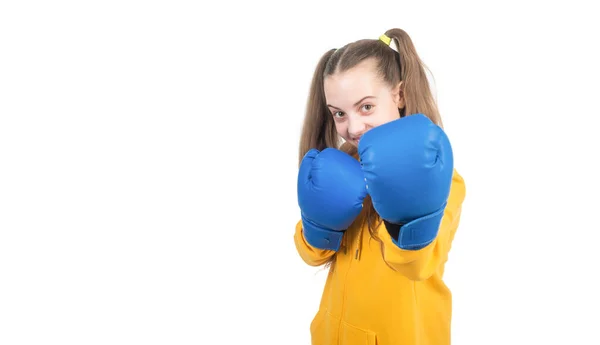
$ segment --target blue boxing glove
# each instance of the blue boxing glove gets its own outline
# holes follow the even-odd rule
[[[360,213],[363,207],[363,201],[367,194],[366,186],[360,164],[356,159],[342,151],[332,148],[327,148],[320,152],[315,149],[308,150],[300,165],[297,184],[298,198],[305,240],[313,246],[320,249],[339,250],[344,231],[348,228]]]
[[[367,131],[360,140],[358,150],[369,194],[372,199],[374,208],[383,220],[399,226],[398,238],[393,240],[401,249],[416,250],[423,248],[432,242],[437,235],[450,191],[453,172],[453,152],[448,138],[442,129],[423,114],[413,114],[384,124]]]

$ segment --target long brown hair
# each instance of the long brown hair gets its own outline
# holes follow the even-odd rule
[[[402,90],[405,101],[405,107],[399,110],[399,117],[419,113],[424,114],[439,126],[443,128],[442,120],[435,99],[432,94],[426,73],[427,68],[418,55],[410,37],[403,29],[395,28],[386,31],[385,35],[395,43],[397,51],[379,39],[363,39],[348,44],[338,49],[332,49],[326,52],[320,59],[313,74],[308,97],[299,148],[299,166],[306,152],[313,148],[320,150],[330,147],[337,148],[351,155],[356,155],[357,151],[355,147],[347,143],[342,144],[342,140],[336,132],[334,120],[326,104],[324,89],[324,78],[350,69],[367,59],[375,59],[378,73],[385,82],[392,88],[402,81]],[[382,243],[376,234],[376,230],[380,225],[381,220],[374,209],[368,196],[364,203],[365,218],[371,237]]]

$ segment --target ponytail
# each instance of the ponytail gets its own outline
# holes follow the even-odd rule
[[[400,78],[403,82],[401,87],[405,100],[405,108],[401,110],[401,116],[422,113],[430,118],[437,126],[443,127],[442,120],[435,100],[432,94],[425,70],[426,66],[421,60],[417,53],[410,36],[403,29],[394,28],[385,32],[385,35],[393,40],[397,48],[397,56],[400,69]]]
[[[337,51],[333,49],[326,52],[320,59],[314,72],[307,101],[306,110],[301,135],[299,149],[299,164],[307,152],[313,148],[320,150],[329,147],[337,147],[338,141],[339,140],[335,129],[335,125],[326,104],[323,79],[325,69],[330,58]]]

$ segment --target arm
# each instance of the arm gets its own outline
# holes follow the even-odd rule
[[[426,246],[418,249],[402,249],[403,245],[398,240],[403,228],[387,223],[378,229],[378,234],[384,244],[384,257],[387,263],[395,270],[412,280],[419,281],[426,280],[437,272],[441,273],[448,256],[454,236],[459,224],[463,202],[466,194],[466,189],[463,178],[454,170],[449,197],[441,222],[436,235],[432,242]]]
[[[299,221],[296,226],[294,237],[295,245],[299,255],[305,263],[311,266],[318,266],[322,265],[328,261],[336,252],[339,247],[339,242],[330,249],[324,249],[316,247],[312,245],[307,242],[305,233],[302,225],[302,221]],[[311,237],[310,235],[307,237]],[[341,242],[341,236],[340,239]]]

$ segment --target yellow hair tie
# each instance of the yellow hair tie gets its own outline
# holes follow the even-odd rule
[[[391,38],[384,34],[380,36],[379,39],[387,45],[389,46],[391,42]]]

